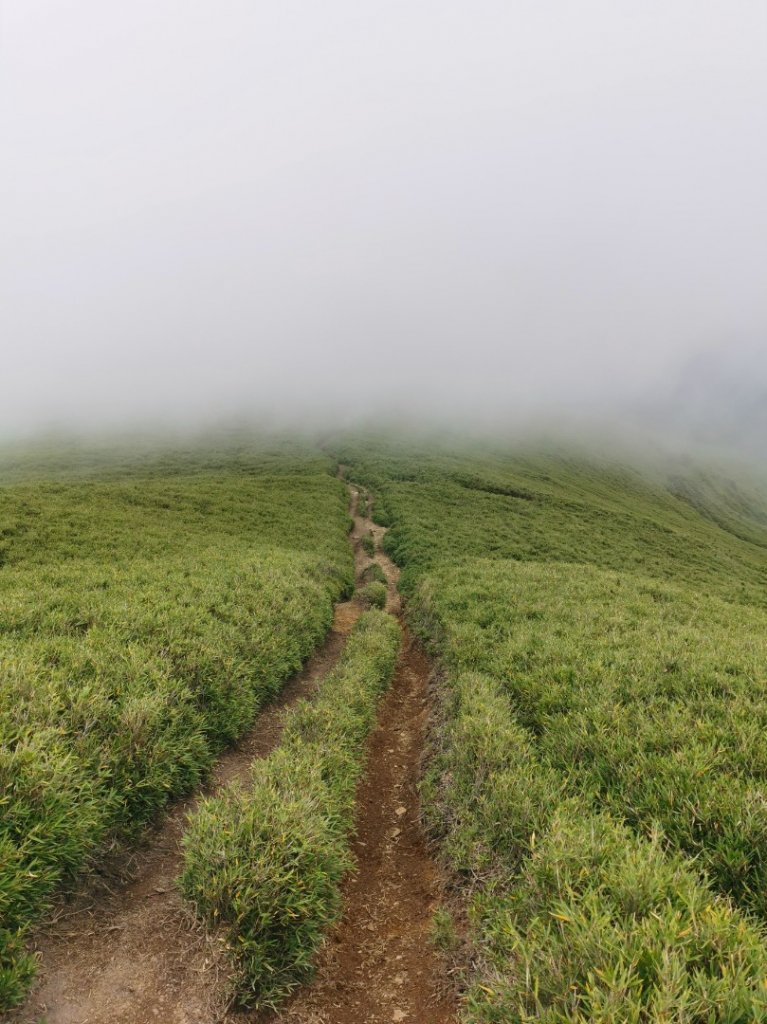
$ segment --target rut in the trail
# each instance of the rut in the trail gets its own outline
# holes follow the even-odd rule
[[[24,1006],[3,1019],[12,1024],[130,1024],[214,1024],[222,1018],[226,962],[214,938],[205,935],[181,897],[176,882],[182,868],[181,840],[187,816],[201,797],[197,794],[176,803],[127,864],[112,865],[109,877],[95,876],[72,902],[61,906],[57,919],[40,931],[37,943],[41,962],[37,983]],[[267,755],[279,742],[285,708],[315,691],[338,660],[350,630],[364,608],[356,599],[336,605],[332,629],[324,644],[283,690],[279,698],[260,714],[251,731],[219,761],[203,793],[211,794],[233,779],[246,783],[253,760]],[[364,556],[358,547],[362,532],[357,515],[357,495],[353,490],[350,509],[356,524],[352,535],[357,569]]]
[[[456,996],[446,977],[446,968],[428,939],[433,916],[443,888],[439,870],[432,859],[420,821],[418,788],[429,704],[430,661],[408,633],[400,617],[403,633],[403,650],[393,682],[382,703],[378,723],[369,740],[367,768],[358,793],[356,833],[352,848],[358,869],[346,880],[342,920],[330,935],[320,955],[316,980],[298,993],[287,1007],[274,1018],[274,1024],[444,1024],[456,1021]],[[375,558],[384,570],[389,584],[388,609],[399,616],[398,569],[379,549],[383,529],[362,518],[357,528],[374,533],[377,549]],[[248,1020],[246,1015],[230,1014],[228,1024]]]

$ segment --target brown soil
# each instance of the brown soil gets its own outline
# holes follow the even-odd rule
[[[369,1024],[400,1021],[406,1024],[446,1024],[455,1020],[455,995],[445,981],[446,969],[427,940],[432,916],[442,885],[421,829],[417,789],[426,723],[429,662],[403,627],[404,644],[397,671],[369,743],[368,769],[359,789],[357,827],[353,850],[358,866],[345,885],[343,917],[321,952],[315,983],[300,991],[275,1021],[293,1024]],[[75,898],[60,906],[56,919],[42,930],[37,941],[42,968],[26,1006],[7,1017],[9,1024],[144,1024],[158,1020],[164,1024],[239,1024],[255,1017],[225,1012],[226,963],[215,937],[204,933],[186,907],[175,884],[182,865],[180,841],[186,817],[200,799],[200,793],[176,804],[138,850],[104,867]],[[316,689],[337,660],[362,607],[356,600],[336,605],[333,628],[325,644],[285,688],[278,701],[260,715],[252,731],[219,762],[204,792],[212,793],[231,780],[246,781],[252,761],[269,753],[279,741],[285,708]],[[358,495],[352,490],[353,533],[357,582],[370,562],[359,543],[363,535],[371,530],[378,548],[383,530],[357,513]],[[396,566],[378,549],[375,557],[389,580],[388,610],[400,614]]]

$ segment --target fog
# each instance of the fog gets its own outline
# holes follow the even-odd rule
[[[745,431],[763,428],[767,374],[767,6],[760,0],[473,0],[323,0],[135,0],[122,4],[82,0],[0,0],[0,250],[1,437],[43,429],[205,423],[245,416],[269,422],[349,425],[372,418],[502,427],[607,416],[697,432],[717,402],[725,411],[705,427],[739,436],[739,409],[751,409]]]

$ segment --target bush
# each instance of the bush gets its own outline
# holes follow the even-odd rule
[[[375,543],[374,538],[371,532],[366,532],[361,539],[362,548],[367,555],[372,558],[375,553]]]
[[[765,934],[721,897],[716,897],[685,858],[667,852],[662,836],[639,837],[606,813],[595,813],[586,801],[566,796],[566,781],[536,754],[534,738],[510,718],[506,701],[490,677],[467,673],[451,676],[445,687],[441,744],[425,780],[424,795],[428,821],[453,869],[468,881],[469,919],[480,954],[466,993],[466,1019],[484,1024],[508,1024],[536,1020],[568,1024],[664,1021],[673,1010],[685,1022],[762,1020],[767,1011]]]
[[[704,886],[684,858],[667,854],[660,839],[642,840],[604,814],[589,815],[577,801],[560,805],[516,877],[485,888],[473,901],[471,912],[486,956],[485,967],[467,994],[468,1019],[489,1024],[530,1020],[569,1022],[683,1021],[688,1024],[716,1021],[755,1021],[767,1019],[767,958],[764,933]]]
[[[432,573],[421,589],[420,618],[440,635],[447,663],[461,671],[477,669],[505,682],[499,687],[506,712],[532,733],[540,756],[568,782],[568,791],[610,811],[646,836],[661,825],[668,844],[692,856],[718,889],[746,908],[767,918],[767,742],[764,729],[767,700],[767,616],[762,609],[749,609],[638,576],[622,576],[585,566],[557,566],[476,560],[467,565]]]
[[[366,585],[362,590],[362,598],[371,606],[381,609],[385,607],[387,599],[388,591],[387,587],[384,583],[374,582]]]
[[[366,567],[362,575],[362,579],[365,584],[375,582],[387,585],[387,578],[382,568],[376,561]]]
[[[185,866],[181,881],[183,891],[207,923],[224,928],[233,965],[235,994],[240,1004],[260,1008],[273,1007],[310,973],[313,957],[327,928],[339,912],[341,879],[350,866],[347,836],[353,827],[356,786],[364,764],[364,741],[374,723],[378,699],[393,674],[400,638],[397,622],[380,611],[368,611],[357,622],[337,668],[327,677],[317,698],[300,703],[287,717],[282,743],[268,758],[256,763],[249,788],[230,787],[221,795],[203,802],[191,819],[184,838]]]

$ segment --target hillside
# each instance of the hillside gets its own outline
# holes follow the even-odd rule
[[[30,927],[49,906],[56,891],[99,860],[116,841],[133,839],[175,797],[201,784],[222,749],[236,740],[323,638],[331,625],[334,602],[352,585],[346,490],[331,474],[332,463],[320,453],[303,445],[261,445],[249,451],[167,452],[135,461],[128,472],[117,454],[101,456],[87,474],[76,472],[67,454],[13,462],[0,497],[0,1008],[17,1004],[31,980],[35,964],[23,948]]]
[[[229,1007],[276,1008],[284,1024],[385,1019],[476,1024],[767,1020],[767,500],[761,483],[738,468],[677,459],[649,467],[574,450],[344,435],[323,444],[219,437],[201,445],[18,450],[0,457],[0,740],[0,1000],[18,1022],[103,1019],[135,1024],[162,1013],[241,1021]],[[130,853],[134,875],[111,879],[107,897],[87,887],[116,847]],[[77,884],[84,886],[56,926],[45,913]]]
[[[386,547],[401,566],[412,621],[439,659],[444,679],[424,797],[433,834],[465,891],[457,915],[466,901],[470,944],[466,1019],[474,1021],[579,1020],[762,1020],[767,1012],[765,932],[767,865],[767,558],[764,504],[757,490],[733,489],[731,481],[697,470],[647,474],[580,456],[462,449],[449,451],[372,443],[344,445],[341,457],[376,494],[376,515],[390,526]]]

